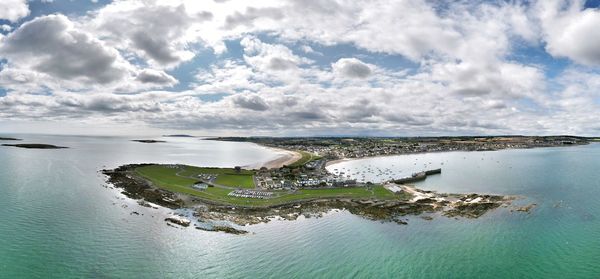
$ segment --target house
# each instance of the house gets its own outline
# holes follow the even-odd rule
[[[204,183],[197,183],[193,185],[192,188],[199,190],[206,190],[208,188],[208,184]]]

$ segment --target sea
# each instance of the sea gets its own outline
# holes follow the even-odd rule
[[[242,227],[252,233],[245,236],[167,226],[163,219],[173,210],[142,207],[107,184],[100,170],[130,163],[179,163],[203,166],[229,167],[239,165],[255,165],[272,160],[281,155],[273,150],[250,143],[223,142],[189,138],[158,137],[168,142],[148,144],[133,142],[127,137],[26,135],[0,135],[22,138],[22,143],[44,143],[70,147],[68,149],[48,150],[24,149],[0,146],[0,278],[600,278],[600,145],[475,152],[454,152],[393,156],[346,161],[328,166],[328,170],[365,181],[378,182],[431,168],[442,168],[442,173],[417,184],[422,189],[453,193],[486,193],[518,196],[517,205],[536,203],[536,207],[528,213],[513,211],[511,207],[497,209],[477,219],[434,217],[432,221],[417,216],[406,216],[407,225],[367,220],[343,210],[332,211],[319,218],[303,218],[293,221],[278,221]]]

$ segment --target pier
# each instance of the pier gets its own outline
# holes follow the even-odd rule
[[[428,170],[416,173],[413,173],[411,176],[393,180],[394,183],[399,184],[403,184],[421,181],[426,180],[427,176],[437,174],[441,174],[441,168],[436,169]]]

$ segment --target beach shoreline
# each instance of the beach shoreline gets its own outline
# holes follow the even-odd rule
[[[263,167],[270,169],[274,169],[283,167],[285,165],[289,165],[301,159],[302,155],[299,152],[283,149],[273,147],[263,146],[263,147],[268,149],[278,154],[278,157],[272,160],[266,162],[258,163],[254,165],[247,166],[247,168],[254,168],[259,169]]]

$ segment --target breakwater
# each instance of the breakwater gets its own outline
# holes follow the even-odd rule
[[[428,170],[416,173],[413,173],[411,176],[393,180],[394,183],[399,184],[403,184],[421,181],[426,180],[427,176],[437,174],[441,174],[441,168],[436,169]]]

